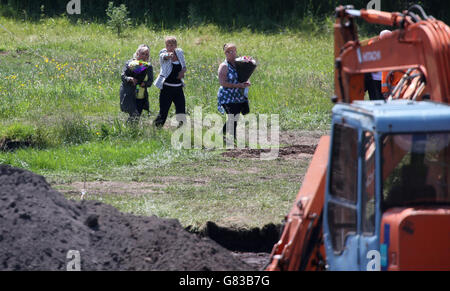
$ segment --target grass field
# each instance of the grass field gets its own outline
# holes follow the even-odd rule
[[[143,117],[140,124],[134,127],[127,126],[124,122],[128,116],[119,112],[118,95],[121,69],[125,61],[131,57],[139,44],[148,43],[155,74],[160,71],[156,56],[164,44],[163,40],[166,35],[176,35],[180,47],[185,51],[188,70],[185,77],[186,85],[185,91],[188,114],[197,106],[201,106],[204,113],[217,113],[216,93],[218,88],[217,69],[224,56],[221,48],[225,42],[237,43],[238,54],[254,56],[260,64],[251,79],[250,104],[252,113],[279,114],[281,130],[323,131],[328,128],[332,104],[329,99],[333,90],[332,28],[322,30],[322,34],[293,31],[265,34],[245,30],[228,32],[211,25],[175,30],[152,31],[143,26],[128,29],[121,39],[104,24],[90,23],[72,24],[64,17],[45,19],[39,22],[26,22],[0,18],[0,137],[0,141],[11,140],[20,141],[32,146],[10,152],[0,152],[0,162],[28,169],[45,176],[59,189],[65,190],[69,198],[79,197],[68,184],[84,181],[114,181],[125,183],[132,181],[147,185],[154,190],[141,191],[136,195],[100,193],[88,196],[113,204],[123,211],[177,218],[185,225],[201,226],[207,219],[231,225],[258,226],[271,222],[278,223],[287,211],[300,186],[301,174],[305,171],[308,160],[287,161],[279,160],[265,162],[221,157],[220,151],[188,150],[176,150],[171,147],[170,139],[173,129],[155,130],[150,126],[152,117]],[[159,92],[153,86],[150,90],[150,106],[153,114],[157,113]]]

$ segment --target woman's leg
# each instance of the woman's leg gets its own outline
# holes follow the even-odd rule
[[[139,116],[141,115],[143,110],[144,110],[145,104],[145,99],[136,99],[137,113],[138,111]]]
[[[381,81],[378,81],[374,80],[373,83],[374,88],[375,92],[376,100],[384,100],[383,93],[382,95],[381,88]]]
[[[140,101],[142,100],[136,99],[134,103],[135,105],[134,111],[130,112],[129,113],[129,117],[127,121],[127,123],[138,123],[142,110],[140,105]]]
[[[242,105],[241,107],[241,111],[242,115],[245,115],[249,113],[250,112],[249,105],[248,101],[240,104]]]
[[[164,86],[162,90],[160,92],[159,100],[160,104],[160,108],[159,113],[155,120],[154,121],[154,125],[158,127],[161,127],[165,124],[171,104],[173,100],[173,97],[170,91],[170,88]]]
[[[186,121],[185,112],[186,114],[185,97],[182,87],[180,86],[181,87],[177,87],[173,88],[173,103],[174,101],[177,117],[177,121],[179,122],[179,126],[183,125]]]
[[[227,133],[231,134],[231,127],[232,125],[234,130],[233,133],[235,141],[236,139],[236,133],[237,123],[242,107],[242,103],[232,103],[228,104],[224,104],[223,107],[225,111],[227,114],[227,120],[223,128],[223,134],[225,138],[226,134]]]
[[[143,110],[146,110],[148,112],[148,116],[152,115],[151,114],[149,104],[149,99],[148,94],[146,91],[144,100],[143,105]]]

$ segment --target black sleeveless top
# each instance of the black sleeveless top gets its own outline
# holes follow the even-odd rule
[[[172,70],[170,75],[165,79],[165,83],[178,84],[182,83],[181,82],[181,79],[177,79],[178,75],[182,68],[181,64],[176,64],[172,63]]]

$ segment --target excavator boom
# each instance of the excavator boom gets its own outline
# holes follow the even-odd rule
[[[334,50],[335,58],[335,95],[337,101],[349,103],[355,100],[364,100],[364,73],[399,70],[416,69],[421,73],[426,84],[425,89],[420,95],[437,102],[450,103],[450,28],[442,22],[425,15],[426,19],[420,19],[417,15],[409,16],[410,12],[400,13],[391,13],[372,10],[354,10],[341,6],[336,9],[336,22],[334,26],[335,44]],[[364,45],[359,41],[354,20],[355,16],[371,23],[389,25],[397,28],[390,37],[383,39],[373,38],[371,45]]]
[[[323,269],[324,265],[323,259],[325,255],[324,251],[319,244],[315,244],[315,240],[321,240],[322,233],[321,232],[322,210],[324,202],[324,196],[316,193],[323,193],[325,189],[328,154],[330,140],[329,136],[323,136],[320,140],[316,149],[315,153],[294,204],[286,219],[286,224],[279,242],[274,247],[271,255],[272,261],[266,270],[275,271],[290,270]]]

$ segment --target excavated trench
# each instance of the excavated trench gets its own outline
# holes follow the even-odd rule
[[[228,250],[231,251],[234,256],[245,262],[257,270],[264,270],[270,259],[270,253],[273,247],[279,240],[282,229],[282,225],[268,224],[261,228],[243,229],[238,229],[223,227],[218,225],[213,222],[209,221],[202,231],[193,231],[188,227],[186,230],[201,237],[208,237]]]
[[[261,228],[243,229],[237,229],[222,227],[217,225],[213,222],[207,222],[205,229],[200,234],[201,236],[205,236],[213,240],[232,252],[234,256],[237,257],[258,270],[264,270],[270,260],[270,254],[274,246],[278,241],[280,237],[282,229],[282,225],[268,224]]]
[[[201,237],[207,237],[213,240],[230,251],[239,252],[270,253],[275,243],[279,240],[282,225],[268,224],[261,228],[243,229],[238,229],[223,227],[216,224],[214,222],[208,221],[204,229],[200,231],[192,231],[189,227],[185,229],[191,233],[195,233]]]
[[[1,138],[3,139],[0,139],[0,151],[13,151],[22,148],[26,148],[32,146],[32,143],[29,141],[18,141],[5,138]]]

